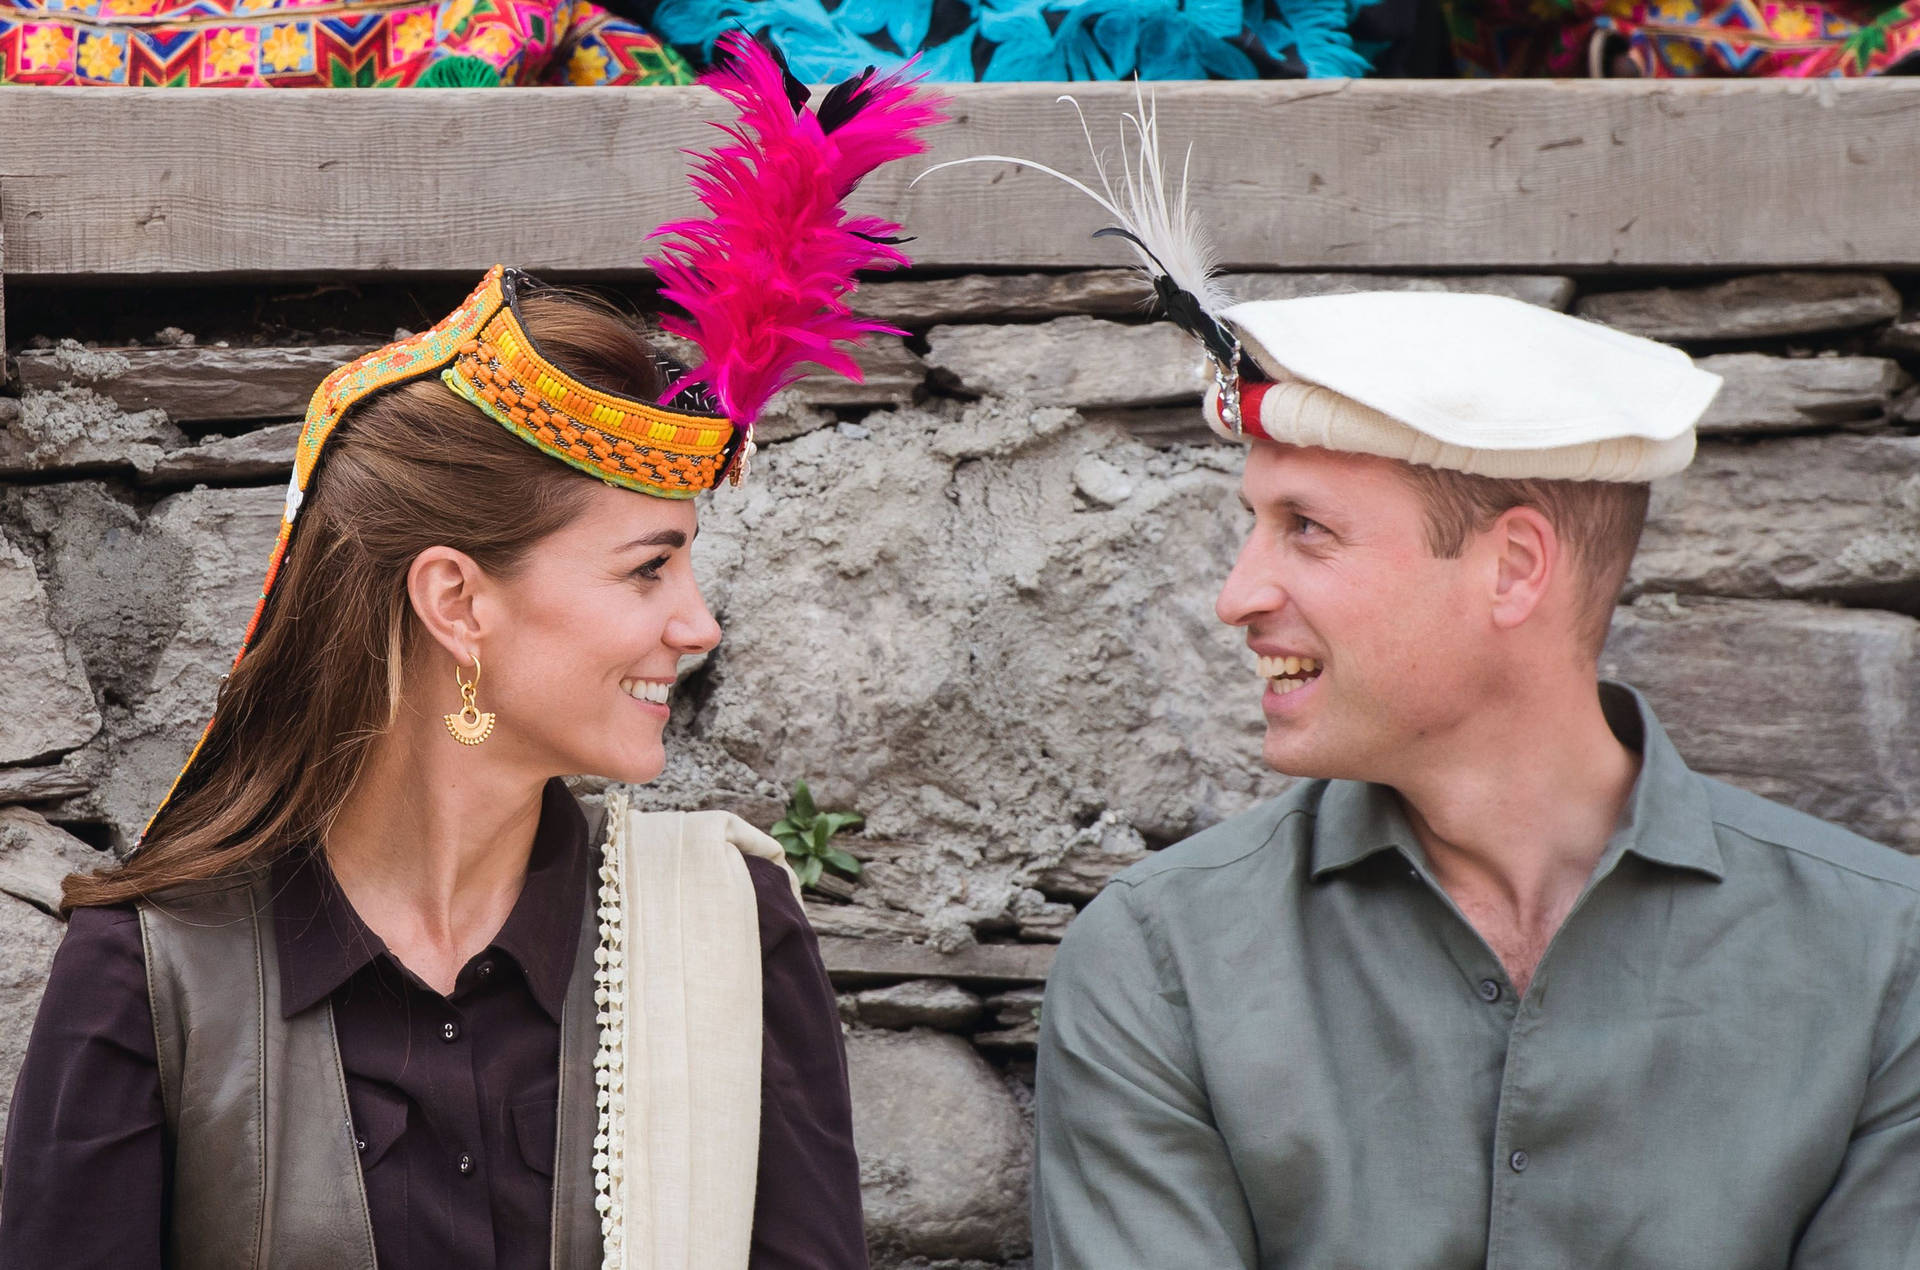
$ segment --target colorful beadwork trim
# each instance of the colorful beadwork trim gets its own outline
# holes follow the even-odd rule
[[[449,387],[489,416],[553,457],[617,485],[666,498],[687,498],[714,487],[728,468],[735,439],[735,427],[725,418],[671,410],[588,388],[574,381],[538,353],[510,305],[494,314],[477,338],[464,342],[442,377]]]

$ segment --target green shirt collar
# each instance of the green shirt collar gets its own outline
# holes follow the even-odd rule
[[[1603,681],[1599,687],[1603,712],[1617,739],[1642,754],[1642,767],[1623,815],[1596,869],[1595,880],[1608,875],[1627,851],[1651,862],[1702,873],[1720,881],[1724,876],[1724,863],[1704,788],[1699,779],[1685,764],[1642,696],[1627,685]],[[1350,781],[1331,781],[1320,800],[1313,842],[1312,876],[1317,879],[1389,849],[1399,850],[1423,874],[1428,865],[1396,794],[1386,786]]]

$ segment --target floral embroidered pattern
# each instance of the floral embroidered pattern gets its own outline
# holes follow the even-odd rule
[[[640,26],[580,0],[212,0],[0,0],[0,84],[267,87],[370,87],[489,83],[488,67],[501,84],[643,85],[692,83],[693,73],[681,57]],[[449,71],[433,71],[442,62],[460,63]]]

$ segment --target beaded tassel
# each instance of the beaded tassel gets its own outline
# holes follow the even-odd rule
[[[626,922],[623,872],[629,804],[625,790],[614,786],[605,795],[608,830],[603,846],[598,909],[600,945],[595,952],[595,998],[600,1040],[594,1061],[598,1123],[593,1160],[596,1208],[600,1215],[603,1240],[602,1270],[626,1270],[624,1216],[621,1199],[624,1187],[625,1101],[624,1079]]]

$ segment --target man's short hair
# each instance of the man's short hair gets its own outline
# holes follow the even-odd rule
[[[1414,464],[1399,464],[1425,505],[1429,549],[1439,558],[1458,558],[1472,534],[1486,530],[1505,512],[1520,505],[1536,509],[1553,524],[1586,586],[1582,628],[1586,650],[1597,656],[1605,642],[1614,606],[1624,583],[1646,519],[1651,486],[1642,483],[1491,478]]]

